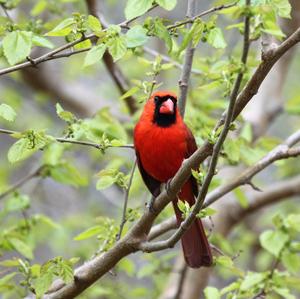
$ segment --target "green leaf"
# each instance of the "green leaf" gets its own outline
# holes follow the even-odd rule
[[[224,150],[229,161],[230,162],[234,164],[240,161],[240,144],[238,140],[234,139],[226,139],[223,146],[224,148]]]
[[[236,197],[242,208],[247,208],[249,205],[248,200],[245,194],[241,189],[242,188],[236,188],[235,190],[234,188],[234,193]]]
[[[156,0],[155,2],[160,6],[167,10],[171,10],[174,9],[177,3],[177,0]]]
[[[231,268],[233,266],[233,262],[231,258],[227,256],[223,255],[225,256],[219,256],[216,260],[216,262],[217,264],[227,268]]]
[[[75,237],[74,236],[74,240],[78,240],[77,241],[86,239],[92,237],[101,233],[103,229],[101,226],[97,225],[97,226],[92,227],[79,234]]]
[[[47,0],[39,0],[34,6],[31,11],[31,14],[34,16],[36,16],[43,12],[47,7]]]
[[[168,52],[171,52],[172,48],[172,40],[170,35],[169,32],[166,27],[163,23],[161,19],[156,19],[154,23],[154,34],[165,42],[166,46],[168,50]]]
[[[147,41],[149,38],[147,35],[147,30],[140,25],[137,25],[128,30],[125,37],[126,37],[127,46],[128,48],[132,48],[144,45]]]
[[[125,9],[125,16],[127,20],[129,20],[144,14],[146,12],[152,7],[152,0],[128,0]]]
[[[208,34],[207,38],[207,42],[215,48],[220,49],[222,49],[226,47],[227,45],[224,39],[224,37],[221,29],[217,27],[212,29],[211,29]]]
[[[69,283],[74,280],[73,273],[73,268],[71,262],[67,261],[62,261],[58,264],[59,266],[59,276],[65,283]]]
[[[106,49],[106,45],[104,44],[100,44],[91,48],[87,53],[84,60],[84,67],[92,65],[98,62],[102,59],[103,55],[104,54]]]
[[[294,274],[296,274],[299,272],[300,268],[300,258],[299,254],[290,252],[287,250],[285,250],[282,255],[282,260],[283,264],[287,269],[290,272]]]
[[[126,93],[125,93],[119,98],[122,100],[126,98],[130,97],[136,93],[140,90],[140,88],[136,86],[133,86],[133,87],[129,89]]]
[[[286,225],[287,225],[291,228],[298,232],[300,232],[300,215],[298,214],[290,214],[285,221]]]
[[[123,36],[121,36],[111,37],[107,44],[108,46],[109,53],[112,55],[114,62],[115,62],[124,56],[127,50],[127,45],[126,38]]]
[[[65,147],[63,144],[56,142],[52,143],[51,143],[46,147],[44,151],[43,160],[44,164],[51,165],[53,166],[58,164],[61,163],[61,158],[63,154]]]
[[[14,109],[8,105],[6,104],[1,104],[0,107],[0,117],[1,117],[8,121],[13,122],[16,118],[16,113]]]
[[[44,35],[49,36],[65,36],[72,32],[73,26],[76,22],[75,22],[74,18],[67,18],[61,22],[53,29],[49,32]]]
[[[248,272],[246,276],[242,282],[240,286],[240,290],[244,291],[248,290],[254,286],[258,284],[264,280],[266,279],[267,275],[266,273],[260,273],[252,272]]]
[[[5,36],[2,43],[3,47],[4,54],[7,60],[10,65],[13,65],[22,61],[29,55],[31,50],[32,44],[32,32],[26,31],[18,31],[20,30],[11,32]]]
[[[37,46],[49,48],[51,49],[55,47],[54,46],[53,43],[48,40],[47,38],[37,35],[33,35],[32,39],[32,43]]]
[[[40,277],[39,276],[36,280],[34,284],[34,288],[36,293],[37,298],[41,298],[51,285],[54,278],[54,274],[51,272],[45,272],[47,273],[43,273]]]
[[[185,213],[186,209],[185,202],[181,200],[178,200],[177,205],[179,209],[181,212]]]
[[[196,216],[200,218],[205,218],[205,217],[214,215],[216,212],[217,211],[212,208],[208,207],[209,208],[202,209]]]
[[[206,299],[221,299],[221,295],[218,289],[213,287],[206,287],[204,290],[204,294]]]
[[[73,113],[69,112],[70,111],[65,111],[59,103],[57,103],[56,106],[56,112],[59,117],[63,120],[67,122],[73,122],[76,118]]]
[[[102,26],[98,18],[92,15],[89,15],[87,21],[88,26],[93,32],[97,34],[98,33],[102,30]]]
[[[269,0],[269,3],[274,7],[276,12],[278,15],[279,16],[285,18],[291,18],[291,4],[290,6],[289,0]]]
[[[24,136],[11,146],[8,152],[8,160],[12,163],[18,162],[23,160],[27,158],[35,152],[43,148],[51,141],[48,136],[47,136],[42,132],[35,132],[32,131],[24,133]]]
[[[134,262],[128,258],[123,258],[118,264],[118,266],[119,270],[124,271],[129,275],[132,276],[136,273],[136,268]]]
[[[273,287],[272,290],[281,296],[283,297],[281,298],[288,299],[296,299],[296,297],[290,293],[290,290],[286,288]]]
[[[10,273],[0,278],[0,286],[6,285],[17,273],[15,272],[11,273]]]
[[[260,235],[260,242],[263,248],[264,248],[269,252],[275,256],[278,257],[280,252],[284,247],[286,243],[289,239],[289,237],[287,234],[280,230],[273,231],[271,230],[267,230]]]
[[[99,180],[97,182],[96,186],[97,190],[102,190],[107,188],[114,184],[116,182],[116,178],[113,176],[108,175],[104,175],[102,176],[101,176]]]
[[[22,210],[27,209],[30,205],[30,201],[29,197],[25,195],[21,195],[17,194],[5,202],[5,206],[4,209],[9,212],[19,211]]]
[[[7,267],[16,267],[20,265],[18,260],[16,259],[12,259],[10,260],[6,260],[0,261],[0,266]]]
[[[31,248],[25,243],[21,240],[16,238],[9,238],[9,242],[16,251],[17,251],[25,257],[29,259],[33,259],[33,253]]]
[[[54,180],[63,184],[70,185],[76,187],[81,186],[85,186],[89,183],[87,179],[76,167],[71,164],[65,162],[57,164],[53,167],[50,168],[49,174]]]

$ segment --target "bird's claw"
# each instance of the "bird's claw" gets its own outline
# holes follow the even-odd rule
[[[152,196],[148,204],[147,203],[147,207],[151,213],[155,213],[156,212],[156,208],[155,210],[154,205],[156,197]]]
[[[171,189],[170,191],[171,185],[170,187],[172,179],[169,179],[165,184],[165,189],[168,196],[171,196]]]

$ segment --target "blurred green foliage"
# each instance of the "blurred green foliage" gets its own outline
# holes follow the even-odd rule
[[[21,298],[34,291],[39,299],[55,279],[60,278],[67,283],[73,279],[73,266],[110,249],[116,241],[122,210],[121,194],[127,189],[133,158],[133,150],[121,147],[132,142],[132,130],[139,114],[130,115],[124,100],[133,95],[140,108],[152,90],[161,87],[174,89],[180,72],[175,66],[182,63],[185,50],[189,42],[201,50],[196,53],[185,121],[192,129],[199,146],[207,139],[213,144],[220,133],[213,131],[216,121],[227,106],[227,100],[237,73],[244,71],[244,84],[258,63],[255,50],[251,52],[247,66],[240,64],[241,43],[231,38],[244,30],[241,18],[245,15],[251,15],[251,40],[257,40],[264,32],[281,39],[285,36],[278,25],[277,17],[290,18],[291,7],[288,0],[252,0],[251,8],[246,8],[244,0],[237,1],[236,5],[195,21],[189,29],[184,26],[184,15],[174,21],[171,10],[176,9],[177,1],[128,0],[122,2],[122,11],[127,21],[144,14],[155,4],[168,11],[164,17],[150,16],[134,21],[128,30],[119,24],[110,25],[104,29],[97,18],[89,14],[83,1],[69,0],[52,1],[41,0],[35,1],[1,0],[0,4],[7,15],[0,17],[0,44],[1,69],[32,59],[29,54],[38,47],[48,52],[65,43],[78,41],[72,51],[84,49],[86,53],[77,54],[65,60],[62,67],[58,66],[67,85],[83,76],[97,86],[96,75],[105,71],[100,61],[107,50],[112,56],[114,62],[120,62],[130,81],[131,88],[118,98],[114,86],[106,81],[101,86],[101,96],[107,99],[105,106],[84,119],[64,108],[64,103],[54,105],[46,94],[25,90],[26,83],[18,73],[11,73],[1,88],[0,127],[17,131],[8,137],[0,136],[0,194],[10,188],[10,182],[33,165],[41,166],[39,185],[51,184],[49,190],[62,188],[62,192],[46,204],[43,193],[15,190],[1,201],[0,260],[0,292],[3,298]],[[271,219],[259,219],[260,231],[256,265],[251,265],[251,251],[258,238],[251,230],[243,225],[238,226],[230,242],[216,233],[210,239],[227,254],[215,259],[215,272],[222,282],[223,288],[207,287],[204,292],[206,298],[250,298],[263,290],[271,298],[296,298],[299,293],[300,248],[299,243],[299,208],[284,208],[273,217],[274,229],[269,229]],[[101,282],[88,289],[80,298],[157,298],[165,286],[176,252],[170,251],[124,258],[114,269],[116,276],[106,276]],[[229,136],[224,145],[218,167],[251,165],[282,141],[274,136],[262,137],[253,144],[251,125],[239,118],[231,129],[237,134]],[[131,188],[129,207],[126,214],[124,234],[141,215],[148,195],[136,171]],[[298,160],[278,162],[273,179],[292,176],[298,172]],[[300,99],[298,85],[288,90],[287,117],[299,116]],[[159,42],[172,60],[165,61],[162,56],[150,57],[143,49],[143,45]],[[80,202],[65,202],[62,211],[50,213],[47,205],[56,206],[65,194],[72,193],[73,187],[79,195]],[[248,207],[247,194],[240,188],[235,190],[235,196],[242,207]],[[57,137],[67,140],[93,143],[99,149],[58,141]],[[206,164],[202,170],[192,173],[200,183],[206,171]],[[158,218],[162,220],[173,214],[169,206]],[[200,213],[199,217],[208,217],[216,212],[209,208]],[[183,214],[188,214],[191,208],[183,203],[179,207]],[[222,177],[214,180],[211,189],[227,180]],[[233,1],[217,0],[212,5],[229,4]],[[98,38],[95,44],[85,37],[90,34]],[[120,2],[109,1],[114,10]],[[300,125],[297,120],[291,122],[295,128]],[[238,251],[242,251],[238,258],[232,258]],[[105,188],[112,193],[103,193]],[[104,201],[109,196],[111,203]]]

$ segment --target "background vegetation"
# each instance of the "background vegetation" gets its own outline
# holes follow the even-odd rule
[[[299,56],[296,45],[300,40],[300,6],[297,0],[208,1],[144,0],[111,1],[81,0],[38,1],[1,0],[0,33],[1,37],[0,62],[0,291],[2,298],[159,298],[208,298],[296,298],[300,296],[300,224],[299,195],[300,191],[299,160],[300,123]],[[200,147],[198,154],[186,163],[171,184],[170,191],[175,195],[195,162],[202,162],[201,170],[192,172],[203,186],[195,207],[180,205],[188,224],[196,216],[204,218],[215,258],[214,266],[210,269],[190,270],[184,264],[178,240],[183,231],[176,228],[173,212],[165,192],[157,200],[156,213],[149,212],[145,205],[151,199],[135,167],[135,157],[132,145],[132,131],[145,102],[156,89],[169,89],[178,93],[180,108]],[[164,241],[155,243],[154,238]]]

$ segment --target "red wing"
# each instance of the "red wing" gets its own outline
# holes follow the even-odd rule
[[[142,165],[141,160],[139,156],[139,154],[136,150],[137,164],[138,166],[142,177],[145,184],[153,196],[156,197],[160,194],[160,189],[161,183],[146,172]]]
[[[197,145],[194,137],[191,131],[188,127],[186,127],[187,129],[187,150],[185,157],[185,158],[189,158],[197,149]],[[192,185],[192,189],[194,196],[197,196],[198,194],[198,184],[196,180],[192,175],[190,178],[190,181]]]

